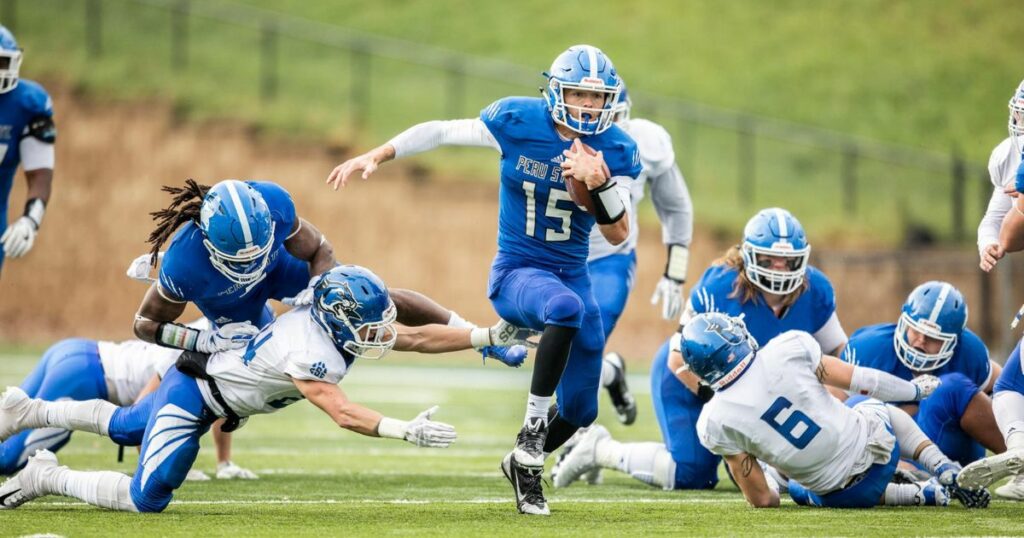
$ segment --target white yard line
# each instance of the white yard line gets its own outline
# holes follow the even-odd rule
[[[451,504],[458,505],[511,504],[515,501],[510,498],[482,498],[455,500],[400,499],[331,499],[313,500],[273,499],[255,500],[249,499],[200,501],[196,500],[172,501],[171,505],[202,506],[231,505],[367,505],[377,504],[398,505],[442,505]],[[631,503],[648,504],[701,504],[746,503],[742,497],[730,498],[722,497],[632,498],[625,497],[614,499],[552,499],[555,504],[627,504]],[[46,502],[34,502],[27,506],[89,506],[82,502],[48,501]]]

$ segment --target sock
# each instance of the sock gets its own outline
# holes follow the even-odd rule
[[[546,325],[542,334],[535,356],[530,393],[540,395],[553,395],[566,365],[572,342],[578,330],[577,328],[553,325]]]
[[[560,447],[578,431],[579,427],[570,423],[560,416],[556,416],[550,422],[548,426],[548,431],[543,449],[546,456]]]
[[[64,466],[55,469],[50,477],[45,478],[45,486],[50,493],[79,499],[91,505],[122,511],[139,512],[131,498],[130,491],[131,477],[124,474],[110,471],[87,472],[73,471]]]
[[[450,318],[447,324],[448,327],[459,328],[476,328],[476,325],[469,322],[462,318],[459,314],[454,311],[450,311]]]
[[[26,428],[54,427],[68,430],[92,432],[108,437],[108,429],[111,418],[118,407],[112,403],[101,400],[75,401],[64,401],[50,402],[36,401],[39,405],[37,412],[29,412],[21,424]]]
[[[548,424],[548,410],[551,404],[552,396],[538,396],[532,393],[528,397],[524,422],[526,426],[532,419],[541,418],[544,424]]]
[[[615,370],[613,366],[607,361],[602,360],[602,364],[601,375],[600,383],[602,387],[606,387],[610,386],[613,382],[615,377]]]
[[[939,466],[947,463],[951,463],[950,459],[942,453],[936,445],[932,444],[922,450],[917,459],[918,462],[925,466],[926,469],[933,474]]]
[[[998,426],[1006,442],[1007,449],[1024,449],[1024,395],[1014,391],[1000,391],[993,396],[992,404],[993,412]]]
[[[603,467],[610,463],[615,468],[629,474],[634,478],[649,485],[660,487],[664,490],[672,490],[675,486],[676,464],[671,455],[662,443],[649,442],[643,443],[620,443],[614,440],[610,440],[599,444],[597,448],[597,460]]]
[[[917,494],[920,488],[917,484],[895,484],[891,483],[886,486],[883,504],[889,506],[910,506],[917,505]]]
[[[901,458],[920,461],[920,459],[915,458],[915,453],[922,444],[930,441],[914,420],[904,411],[896,407],[887,405],[886,408],[889,412],[891,425],[899,445]]]

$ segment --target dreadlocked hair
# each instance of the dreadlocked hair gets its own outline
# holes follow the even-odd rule
[[[170,205],[164,209],[149,213],[157,224],[146,241],[152,245],[151,254],[151,264],[155,266],[158,261],[158,254],[162,246],[178,227],[189,221],[198,223],[202,201],[211,187],[206,185],[201,185],[192,179],[186,179],[184,187],[163,186],[161,190],[172,195],[172,199]]]

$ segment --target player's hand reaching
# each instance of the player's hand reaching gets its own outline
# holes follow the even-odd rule
[[[539,338],[541,332],[532,329],[519,327],[502,319],[489,329],[489,333],[491,345],[502,346],[523,345],[529,348],[536,348],[537,342],[529,339],[535,337]]]
[[[457,436],[454,427],[448,424],[431,420],[432,415],[440,408],[435,405],[417,416],[405,425],[403,439],[419,447],[426,447],[445,448],[449,446],[455,441]]]
[[[565,159],[561,165],[564,175],[584,182],[589,190],[597,189],[606,183],[610,178],[610,172],[603,158],[603,152],[594,150],[584,145],[577,137],[569,149],[562,151]]]
[[[259,332],[259,328],[247,321],[226,324],[215,330],[201,330],[196,343],[196,350],[203,353],[212,353],[242,348],[247,345],[248,341]]]
[[[660,301],[662,305],[662,317],[666,320],[678,320],[681,313],[684,300],[683,287],[683,283],[663,275],[660,280],[652,296],[650,301],[652,305],[657,305]]]
[[[911,382],[917,389],[917,396],[914,401],[923,400],[929,396],[940,386],[941,382],[938,377],[931,375],[921,375],[914,378]]]
[[[999,243],[993,243],[985,246],[980,253],[980,261],[979,265],[982,270],[986,272],[990,272],[995,267],[999,260],[1005,256],[1005,250]]]
[[[394,149],[389,145],[385,145],[381,147],[348,160],[334,168],[328,177],[327,182],[336,190],[341,186],[346,186],[350,175],[357,171],[362,171],[361,178],[368,179],[371,174],[373,174],[381,163],[394,158]]]
[[[312,304],[313,300],[313,294],[315,286],[320,280],[322,275],[317,275],[311,278],[306,288],[305,288],[294,296],[285,298],[280,301],[284,304],[297,307],[306,306]]]
[[[38,224],[28,216],[22,216],[9,226],[0,238],[6,256],[12,258],[17,258],[25,255],[31,250],[38,230]]]

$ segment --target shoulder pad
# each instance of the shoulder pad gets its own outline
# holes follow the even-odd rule
[[[57,132],[55,124],[51,116],[37,116],[29,121],[25,129],[25,134],[46,143],[51,144],[55,143]]]
[[[658,176],[665,172],[676,163],[671,136],[662,126],[649,120],[637,118],[628,120],[626,131],[635,141],[639,149],[642,163],[649,176]]]
[[[21,78],[16,90],[20,92],[20,100],[24,109],[28,111],[31,115],[52,115],[52,99],[41,85],[34,81]]]
[[[488,128],[496,139],[535,139],[540,135],[544,138],[550,138],[550,134],[542,130],[547,129],[549,114],[547,106],[541,98],[519,97],[506,97],[493,103],[481,111],[480,118]]]
[[[275,183],[270,181],[247,181],[255,190],[261,194],[271,212],[272,217],[279,226],[286,226],[285,234],[289,233],[296,219],[296,211],[293,199],[286,189]]]
[[[812,293],[818,303],[825,304],[835,304],[835,292],[830,280],[822,271],[813,266],[808,265],[806,273],[810,289],[810,293]]]

